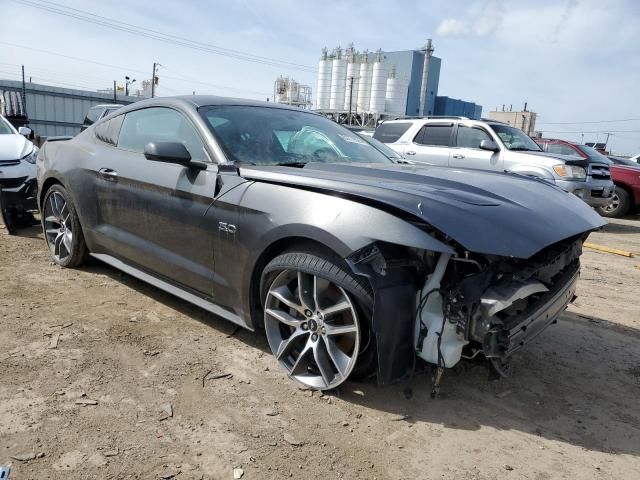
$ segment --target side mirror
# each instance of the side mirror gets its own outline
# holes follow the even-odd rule
[[[32,131],[30,128],[22,126],[23,127],[19,127],[18,132],[19,134],[24,136],[28,138],[31,135]]]
[[[498,146],[495,141],[491,140],[482,140],[480,143],[479,148],[485,150],[496,152],[500,150]]]
[[[182,142],[148,142],[144,149],[144,155],[149,160],[169,163],[173,163],[188,166],[191,164],[191,156]]]

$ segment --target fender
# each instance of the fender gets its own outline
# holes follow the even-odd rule
[[[236,234],[220,232],[214,255],[215,268],[222,280],[213,296],[224,304],[236,307],[236,313],[244,316],[247,322],[251,322],[250,294],[256,268],[260,268],[261,257],[277,243],[304,239],[322,244],[342,258],[346,258],[353,253],[375,242],[382,242],[438,252],[453,253],[452,248],[409,222],[381,209],[351,200],[293,186],[279,185],[263,182],[248,182],[222,195],[215,203],[216,207],[210,213],[219,222],[235,225]],[[238,265],[245,265],[242,271],[238,270]],[[239,211],[231,206],[240,204]]]

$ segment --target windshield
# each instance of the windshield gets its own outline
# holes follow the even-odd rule
[[[199,110],[230,161],[260,165],[284,165],[301,166],[310,162],[333,163],[392,163],[389,159],[356,134],[322,116],[301,111],[269,107],[251,106],[211,106]]]
[[[607,157],[599,152],[593,148],[585,145],[580,145],[578,148],[584,152],[588,156],[591,161],[608,164],[613,163]]]
[[[0,116],[0,135],[8,135],[15,134],[14,130],[8,122],[7,120]]]
[[[636,167],[636,168],[640,167],[640,165],[636,162],[632,160],[625,158],[617,157],[609,156],[611,157],[607,157],[615,164]]]
[[[404,158],[397,152],[385,144],[371,136],[365,134],[359,133],[357,134],[368,143],[379,151],[388,158],[392,160],[400,160]]]
[[[521,130],[507,125],[489,124],[489,125],[498,136],[504,145],[508,150],[533,151],[537,152],[541,151],[540,147],[529,137]]]

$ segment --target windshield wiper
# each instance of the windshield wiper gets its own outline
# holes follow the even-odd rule
[[[509,150],[514,151],[531,151],[538,152],[542,150],[538,150],[524,147],[514,147],[509,149]]]
[[[301,168],[305,166],[305,165],[310,162],[296,161],[282,161],[284,162],[279,162],[272,165],[283,166],[287,166]]]

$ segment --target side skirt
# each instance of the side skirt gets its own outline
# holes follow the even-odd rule
[[[91,256],[103,262],[136,278],[201,308],[249,330],[254,331],[253,327],[245,323],[240,316],[234,314],[226,310],[214,303],[190,292],[184,289],[167,282],[136,268],[129,265],[109,255],[91,253]]]

